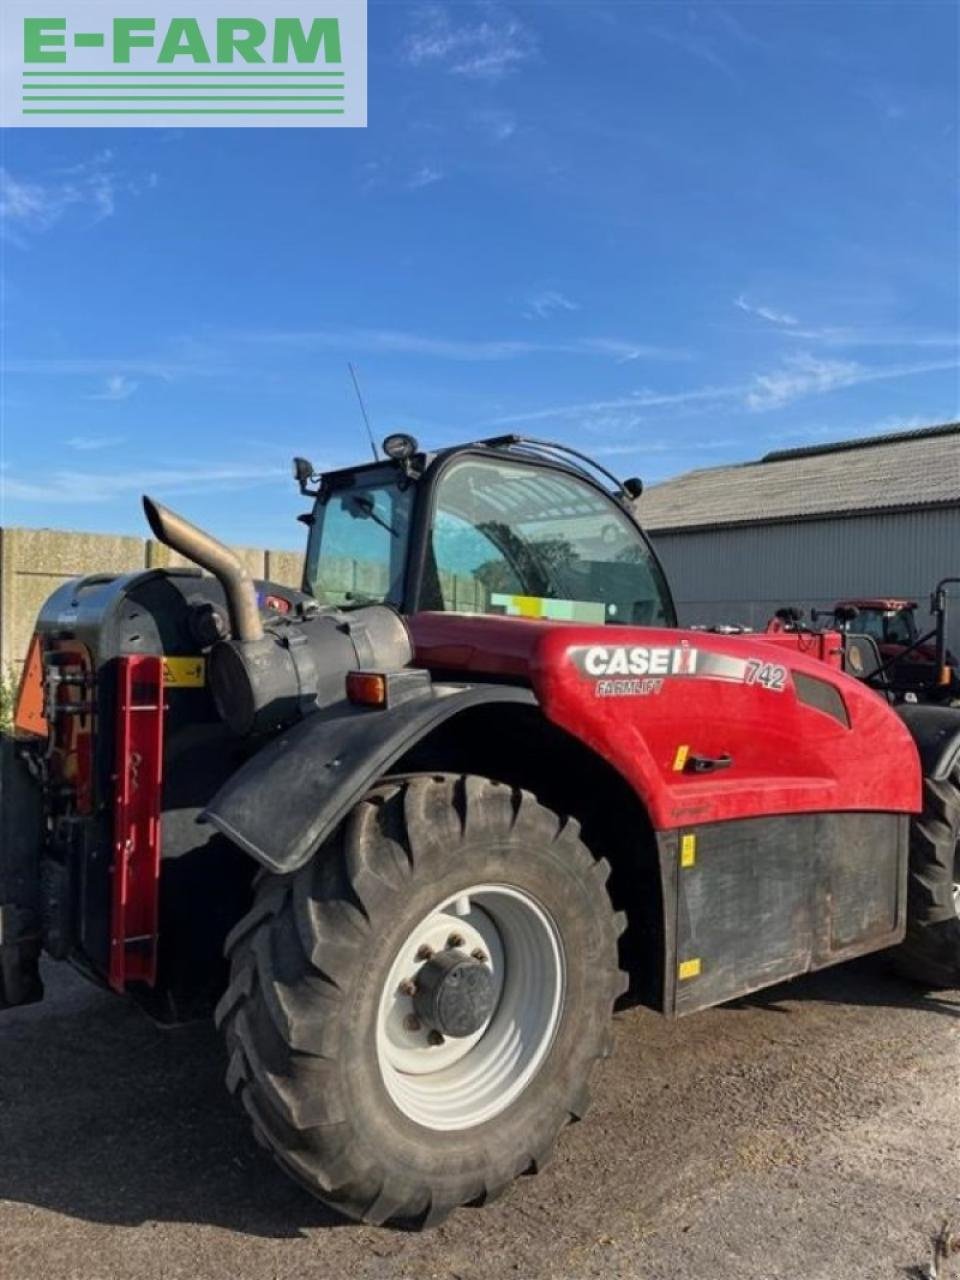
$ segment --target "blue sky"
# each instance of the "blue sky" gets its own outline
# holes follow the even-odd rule
[[[7,130],[2,139],[4,407],[2,523],[141,533],[138,494],[147,489],[234,541],[298,547],[301,503],[286,475],[293,452],[330,467],[366,457],[366,445],[345,362],[356,363],[377,435],[406,428],[429,447],[513,429],[578,444],[621,473],[656,479],[780,448],[946,420],[958,413],[957,7],[951,3],[545,3],[370,4],[369,128],[362,130]]]

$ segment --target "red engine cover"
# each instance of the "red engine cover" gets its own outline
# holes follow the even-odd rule
[[[546,716],[610,762],[633,785],[658,829],[755,816],[822,811],[916,812],[921,808],[921,780],[918,753],[904,724],[879,695],[838,670],[838,646],[826,643],[811,653],[779,636],[732,635],[653,628],[580,626],[531,619],[425,613],[410,618],[418,664],[438,671],[521,680],[532,687]],[[730,766],[700,773],[690,767],[695,760],[723,762],[728,757]]]

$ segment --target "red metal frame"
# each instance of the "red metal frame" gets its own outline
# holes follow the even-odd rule
[[[160,862],[160,820],[162,781],[164,696],[162,657],[155,655],[132,655],[118,658],[116,733],[116,776],[114,810],[114,848],[109,985],[120,993],[130,981],[156,983]]]

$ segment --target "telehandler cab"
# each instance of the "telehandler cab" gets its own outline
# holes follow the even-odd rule
[[[309,534],[303,590],[251,580],[231,550],[149,497],[143,503],[152,533],[198,567],[76,579],[53,593],[38,618],[17,709],[17,730],[41,810],[36,827],[21,822],[0,864],[0,1006],[40,998],[39,948],[172,1022],[213,1007],[227,1044],[227,1085],[284,1171],[347,1214],[374,1223],[434,1224],[455,1206],[489,1201],[520,1174],[541,1168],[565,1123],[585,1114],[592,1066],[610,1051],[613,1004],[628,990],[672,1018],[823,966],[887,947],[902,971],[931,986],[960,985],[957,846],[960,829],[960,712],[940,707],[899,708],[847,673],[841,632],[744,634],[680,630],[664,574],[636,519],[641,491],[561,446],[507,436],[428,453],[401,434],[386,439],[384,460],[320,476],[297,460]]]

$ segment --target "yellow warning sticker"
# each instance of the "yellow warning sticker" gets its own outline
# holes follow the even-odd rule
[[[682,771],[685,767],[689,754],[689,746],[685,744],[677,747],[672,767],[674,771]]]
[[[697,958],[680,962],[678,970],[678,976],[680,980],[687,980],[699,976],[701,972],[701,960]]]
[[[696,861],[696,834],[685,834],[681,836],[680,853],[680,867],[687,868],[694,866]]]
[[[175,688],[191,688],[204,687],[206,678],[205,669],[205,659],[200,656],[177,657],[165,656],[163,660],[163,677],[165,686]]]

